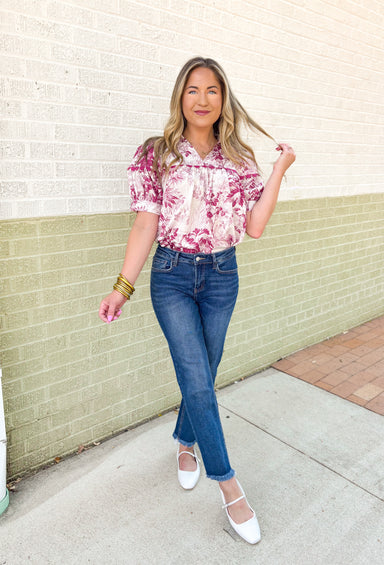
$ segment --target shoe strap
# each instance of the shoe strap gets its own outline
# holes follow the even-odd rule
[[[182,452],[178,452],[177,457],[178,460],[180,456],[180,455],[185,453],[190,455],[197,461],[199,460],[196,454],[188,451],[180,451]]]
[[[222,507],[223,509],[228,507],[245,498],[245,497],[244,493],[243,495],[233,501],[230,502],[223,505]]]

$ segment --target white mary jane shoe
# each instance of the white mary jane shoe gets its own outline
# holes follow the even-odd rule
[[[177,453],[178,471],[178,479],[180,484],[184,489],[189,490],[193,489],[197,483],[200,475],[200,469],[199,462],[194,449],[193,453],[186,451],[181,451]],[[179,468],[179,458],[182,453],[186,453],[193,457],[196,461],[197,467],[195,471],[184,471]]]
[[[233,521],[228,511],[228,507],[229,507],[242,499],[244,499],[248,502],[245,495],[243,490],[238,480],[236,479],[239,487],[242,493],[242,496],[228,503],[225,503],[225,498],[223,492],[219,486],[224,505],[222,507],[226,512],[230,524],[235,531],[246,541],[251,544],[255,544],[259,542],[261,538],[260,529],[258,521],[255,514],[254,510],[250,507],[250,509],[253,513],[253,517],[246,521],[242,523],[238,524]]]

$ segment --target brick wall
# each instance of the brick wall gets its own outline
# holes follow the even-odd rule
[[[383,313],[383,129],[382,94],[383,88],[382,3],[374,0],[356,3],[351,0],[269,0],[265,1],[227,0],[210,5],[199,1],[149,0],[134,2],[123,0],[5,0],[2,4],[2,49],[1,108],[5,117],[2,126],[2,182],[0,196],[1,317],[1,359],[9,450],[9,475],[13,477],[137,423],[177,404],[179,396],[169,356],[149,302],[148,263],[139,280],[134,298],[118,323],[107,327],[98,320],[96,312],[101,297],[109,291],[122,262],[124,246],[133,217],[128,211],[125,169],[137,145],[148,136],[160,132],[168,113],[168,103],[176,73],[185,60],[198,53],[221,61],[241,102],[277,139],[291,141],[299,156],[284,182],[278,207],[261,241],[247,240],[239,246],[241,289],[218,379],[220,386],[264,367],[282,356]],[[276,155],[271,141],[249,136],[266,176]]]
[[[110,326],[101,323],[96,314],[100,297],[108,293],[120,267],[129,228],[134,214],[107,214],[4,221],[2,225],[6,250],[0,267],[7,273],[2,282],[6,315],[2,315],[2,355],[5,407],[9,444],[10,475],[14,475],[76,450],[79,445],[102,439],[174,406],[179,402],[179,394],[167,347],[152,310],[149,295],[149,261],[139,278],[134,299],[125,306],[122,318]],[[376,316],[384,311],[384,195],[377,195],[314,199],[280,203],[263,237],[256,241],[248,238],[238,247],[241,287],[218,377],[219,386],[261,370],[286,354],[322,340]]]

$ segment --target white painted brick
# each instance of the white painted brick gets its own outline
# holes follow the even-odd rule
[[[80,68],[79,73],[79,84],[82,86],[107,90],[112,89],[112,90],[116,89],[117,90],[121,89],[122,80],[119,74],[102,71],[98,71],[87,69]]]
[[[90,199],[88,198],[71,198],[68,202],[68,213],[72,214],[77,213],[75,214],[84,213],[89,213],[90,211]]]
[[[90,104],[91,97],[91,93],[89,88],[81,86],[77,84],[75,86],[65,85],[60,86],[60,99],[64,102],[73,104],[79,106]]]
[[[42,203],[42,216],[60,216],[64,215],[68,213],[67,205],[66,201],[61,198],[49,199],[45,198]]]
[[[26,127],[27,137],[32,140],[43,140],[41,139],[49,140],[53,140],[54,134],[54,124],[50,122],[43,122],[35,121],[33,122],[27,122]]]
[[[62,122],[68,122],[73,123],[76,119],[76,109],[72,106],[67,106],[50,103],[51,104],[39,102],[37,103],[31,103],[28,105],[26,117],[32,120]]]
[[[113,210],[126,203],[117,196],[125,185],[125,169],[136,147],[148,136],[160,133],[168,116],[169,99],[177,72],[188,57],[200,53],[218,59],[227,72],[235,93],[254,118],[280,140],[291,141],[298,150],[298,158],[282,189],[282,198],[376,191],[380,190],[382,163],[382,96],[383,86],[381,4],[374,0],[336,2],[289,0],[266,0],[262,4],[240,0],[223,0],[219,5],[183,0],[120,0],[45,1],[3,0],[6,15],[0,47],[3,53],[3,77],[0,81],[1,110],[6,120],[1,126],[5,179],[9,183],[25,182],[29,186],[24,208],[20,206],[23,195],[17,198],[18,212],[25,218],[29,210],[47,213],[60,208],[64,214],[86,213],[83,198],[70,202],[76,194],[74,186],[80,186],[83,195],[95,195]],[[268,173],[276,154],[270,141],[249,135],[263,170]],[[45,196],[55,196],[45,208],[39,200]],[[8,214],[16,214],[16,206],[6,208]],[[63,201],[61,208],[56,204],[61,194]],[[38,200],[35,207],[30,202],[34,196]]]
[[[17,12],[24,14],[31,14],[35,16],[44,16],[45,11],[45,7],[44,3],[39,0],[12,0],[12,11]],[[2,2],[5,8],[9,7],[9,2]]]
[[[0,155],[2,159],[9,158],[24,158],[26,153],[25,148],[25,144],[21,142],[4,141],[0,148]]]
[[[0,134],[2,139],[18,139],[26,137],[27,127],[25,123],[16,121],[13,122],[9,120],[7,121],[3,121],[0,125]]]
[[[112,210],[113,212],[124,211],[128,211],[130,208],[130,203],[131,201],[128,195],[124,197],[120,196],[121,197],[115,197],[111,199],[112,203]]]
[[[141,41],[138,39],[128,39],[118,37],[118,52],[125,55],[143,60],[156,61],[160,61],[159,54],[159,46],[153,43],[148,43]]]
[[[26,72],[25,65],[25,61],[19,57],[7,56],[2,56],[1,61],[1,72],[5,75],[19,77],[25,77]]]
[[[20,216],[15,214],[15,210],[13,208],[13,202],[11,199],[7,200],[3,200],[1,197],[0,202],[0,216],[3,218],[21,217]]]
[[[68,83],[72,84],[78,81],[79,74],[77,69],[72,66],[48,62],[49,63],[33,60],[28,60],[26,66],[26,77],[38,81],[45,81],[59,83]]]
[[[162,6],[163,2],[159,4],[152,3],[150,7],[144,7],[142,2],[133,2],[130,0],[120,0],[120,12],[122,16],[130,20],[134,20],[147,23],[153,26],[159,27],[161,23],[160,15],[161,13],[157,8]]]
[[[22,112],[23,106],[21,102],[12,100],[0,100],[0,115],[4,118],[6,117],[19,118],[22,116]]]
[[[74,28],[73,31],[73,44],[76,45],[83,46],[86,48],[92,48],[96,46],[98,51],[115,52],[117,48],[118,42],[118,37],[107,33],[103,33],[95,31],[82,28]]]
[[[1,198],[5,198],[7,199],[16,197],[18,198],[26,195],[28,190],[27,187],[27,182],[2,182],[0,186],[0,190]]]
[[[77,5],[75,11],[73,6],[67,4],[61,1],[48,1],[46,8],[47,17],[54,21],[59,21],[68,23],[72,25],[88,27],[92,27],[94,25],[95,15],[93,11],[81,9]]]
[[[125,163],[120,163],[122,164],[106,164],[102,165],[102,171],[101,169],[102,177],[105,178],[112,178],[121,179],[126,173],[126,168],[127,168]]]
[[[75,0],[76,5],[91,9],[92,10],[99,11],[107,13],[117,13],[119,10],[119,0]]]
[[[60,162],[56,163],[56,176],[59,178],[65,177],[72,178],[96,178],[100,177],[100,165],[97,163],[91,163],[77,162]]]
[[[64,181],[50,180],[41,180],[39,181],[31,181],[29,184],[29,189],[33,195],[40,196],[71,196],[79,194],[79,188],[80,180],[68,180]]]
[[[108,179],[102,180],[94,179],[89,181],[80,179],[81,193],[85,195],[104,195],[107,191],[109,195],[123,194],[127,192],[127,189],[124,189],[124,186],[122,180],[112,180]],[[78,191],[78,185],[77,188]]]
[[[134,76],[143,74],[142,63],[136,59],[130,57],[117,55],[108,53],[100,53],[100,64],[101,68],[121,73],[126,73]]]
[[[30,38],[18,36],[13,34],[7,34],[3,33],[0,37],[0,50],[6,53],[18,55],[27,55],[30,57],[35,57],[45,59],[49,58],[51,50],[51,44],[47,41],[41,41],[35,38],[32,41]]]
[[[114,37],[118,36],[135,38],[139,35],[140,24],[134,16],[134,13],[128,17],[123,17],[119,14],[118,16],[103,13],[101,14],[97,14],[96,22],[95,26],[98,31],[109,34]]]
[[[86,108],[80,108],[78,111],[78,118],[80,123],[92,125],[98,125],[108,124],[111,126],[121,126],[127,122],[123,119],[124,115],[122,111],[109,109],[105,108],[96,108],[88,107]]]
[[[103,162],[108,161],[114,161],[123,162],[127,165],[127,160],[130,156],[130,153],[126,147],[119,145],[98,145],[94,144],[90,145],[85,145],[83,144],[79,146],[79,158],[83,160],[87,160]]]
[[[59,40],[66,42],[71,40],[73,33],[73,28],[69,25],[58,24],[45,18],[37,18],[21,15],[17,15],[15,29],[19,34],[36,37],[39,39],[46,38],[52,40]]]
[[[0,92],[2,97],[7,98],[17,98],[28,99],[32,97],[34,88],[30,81],[18,80],[13,79],[8,77],[6,78],[0,79]]]
[[[67,141],[72,142],[75,140],[78,142],[97,142],[100,138],[100,130],[96,127],[92,127],[85,125],[80,125],[58,124],[54,126],[54,139],[61,141]]]
[[[2,178],[20,178],[18,179],[41,178],[52,177],[54,171],[53,164],[45,162],[30,162],[10,161],[8,162],[4,162],[1,166],[1,172]]]
[[[52,44],[52,58],[57,61],[62,61],[68,64],[70,63],[74,65],[83,66],[87,66],[93,68],[99,66],[99,55],[97,51],[78,47],[71,45]]]
[[[3,216],[10,218],[10,217],[21,218],[39,217],[43,215],[43,200],[39,200],[35,198],[32,200],[25,200],[13,202],[12,211],[12,216]]]
[[[131,128],[128,126],[125,128],[118,128],[104,127],[99,130],[100,140],[104,143],[122,144],[127,145],[127,144],[138,147],[137,146],[142,139],[140,135],[137,131],[137,129]],[[134,153],[132,152],[132,158]]]

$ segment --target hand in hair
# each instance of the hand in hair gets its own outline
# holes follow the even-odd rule
[[[291,146],[285,143],[280,143],[276,150],[281,152],[279,157],[274,164],[274,170],[277,169],[284,174],[289,167],[293,164],[296,158],[295,152]]]
[[[260,238],[275,208],[282,180],[286,171],[296,158],[295,153],[292,147],[285,143],[280,143],[276,150],[281,152],[273,167],[273,171],[266,183],[264,190],[260,198],[253,207],[247,214],[246,223],[246,231],[249,236],[253,238]]]

